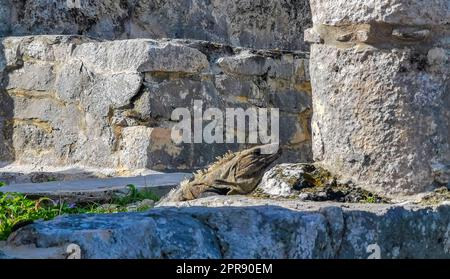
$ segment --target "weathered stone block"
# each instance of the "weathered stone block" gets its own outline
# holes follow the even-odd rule
[[[450,15],[450,8],[448,0],[425,1],[397,0],[340,0],[336,1],[322,0],[310,0],[314,24],[340,25],[360,23],[382,22],[390,24],[411,25],[443,25],[449,23]]]
[[[448,0],[430,2],[398,0],[392,1],[337,1],[312,0],[314,28],[324,39],[324,44],[317,43],[312,46],[311,59],[311,78],[313,89],[313,157],[331,171],[368,189],[390,194],[413,194],[429,190],[441,183],[431,169],[434,164],[447,164],[450,159],[450,113],[450,76],[448,58],[450,51],[448,40],[450,32],[448,22],[450,10]],[[346,41],[341,39],[347,34]]]
[[[176,204],[172,207],[156,208],[144,213],[133,213],[102,215],[79,215],[60,217],[48,222],[39,221],[16,231],[0,249],[0,257],[37,257],[43,255],[64,258],[64,254],[55,254],[55,248],[64,247],[70,243],[78,244],[81,249],[81,257],[86,259],[97,258],[196,258],[253,259],[257,258],[278,259],[344,258],[359,259],[375,258],[388,259],[415,258],[450,258],[450,252],[450,209],[448,205],[441,205],[432,207],[384,205],[340,205],[336,203],[326,203],[316,204],[293,201],[277,201],[236,196],[229,197],[214,197]],[[42,249],[47,250],[54,253],[43,253]],[[21,249],[26,249],[27,253],[20,253]]]
[[[239,55],[230,57],[222,58],[218,60],[218,64],[226,73],[240,75],[253,75],[260,76],[266,74],[269,68],[266,64],[266,58],[256,55],[254,55],[248,52],[244,52]]]
[[[52,91],[55,79],[54,68],[53,64],[41,64],[31,63],[25,62],[21,68],[11,73],[8,78],[8,84],[6,85],[6,89],[19,89],[24,90],[47,91]]]
[[[120,165],[125,169],[143,169],[147,168],[148,164],[148,153],[147,149],[151,146],[150,141],[152,132],[152,128],[147,127],[143,126],[136,126],[132,127],[127,127],[123,128],[122,132],[122,136],[121,145],[120,149],[122,153],[120,157]]]

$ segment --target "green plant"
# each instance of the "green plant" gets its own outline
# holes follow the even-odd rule
[[[5,186],[6,186],[6,183],[1,181],[0,182],[0,187]]]
[[[366,194],[366,196],[365,196],[363,201],[361,202],[366,203],[377,203],[377,198],[374,196],[370,194]]]
[[[129,192],[126,196],[113,199],[112,203],[115,204],[122,206],[141,201],[148,199],[150,200],[154,200],[155,202],[159,200],[159,197],[155,194],[153,192],[144,190],[145,191],[139,191],[136,187],[135,185],[130,184],[126,186],[129,188]]]
[[[2,194],[0,197],[0,239],[4,239],[8,236],[15,225],[25,221],[41,219],[47,220],[54,217],[58,214],[59,208],[42,206],[45,200],[41,199],[36,201],[28,200],[25,196],[18,194],[10,194]]]
[[[71,204],[64,202],[57,202],[45,197],[35,200],[28,198],[26,195],[14,193],[0,193],[0,240],[5,240],[10,234],[16,226],[40,219],[45,220],[50,220],[57,216],[67,214],[95,214],[123,212],[127,211],[127,205],[147,199],[157,201],[160,197],[149,191],[138,191],[134,185],[128,185],[130,191],[126,196],[114,199],[106,205],[116,204],[118,207],[106,207],[98,203],[92,203],[80,205]],[[137,208],[138,211],[149,209],[145,207]]]

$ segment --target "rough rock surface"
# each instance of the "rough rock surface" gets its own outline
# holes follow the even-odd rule
[[[299,190],[306,187],[311,187],[310,183],[307,179],[303,179],[307,171],[304,169],[308,166],[300,164],[282,164],[274,167],[265,173],[260,184],[258,186],[258,190],[265,194],[282,197],[288,197],[294,194],[295,190]]]
[[[352,184],[340,182],[329,172],[319,166],[312,164],[295,164],[280,164],[275,166],[264,174],[261,182],[252,194],[254,197],[287,198],[305,201],[332,201],[348,203],[391,203],[389,199],[375,194],[360,188]]]
[[[311,25],[311,15],[308,0],[269,0],[256,2],[251,0],[214,0],[210,1],[198,0],[172,0],[166,1],[144,0],[107,0],[99,1],[77,0],[0,0],[0,36],[17,36],[47,34],[80,34],[106,39],[159,38],[182,38],[204,40],[246,47],[259,48],[271,48],[305,50],[309,49],[303,41],[303,30]]]
[[[450,23],[450,4],[448,0],[442,0],[424,1],[418,0],[414,1],[408,0],[335,0],[331,1],[327,0],[310,0],[314,23],[333,25],[341,25],[359,23],[378,22],[382,22],[390,24],[409,25],[438,25]]]
[[[446,167],[450,161],[450,40],[449,18],[450,2],[446,0],[426,1],[389,0],[383,1],[336,1],[312,0],[314,27],[308,32],[313,43],[311,53],[311,75],[313,91],[313,108],[314,114],[312,122],[314,159],[320,162],[324,168],[367,189],[390,195],[414,194],[430,190],[434,187],[448,185],[448,171]]]
[[[227,151],[242,148],[244,144],[175,144],[171,138],[171,129],[177,122],[170,119],[172,111],[179,107],[186,107],[192,112],[194,100],[203,100],[203,109],[214,107],[221,109],[225,114],[225,108],[280,108],[280,122],[287,128],[280,130],[280,142],[285,151],[283,161],[310,161],[311,149],[309,125],[311,110],[309,75],[307,69],[308,55],[300,52],[260,51],[237,48],[201,41],[140,39],[102,42],[79,36],[29,36],[29,37],[5,37],[0,45],[0,74],[2,78],[0,91],[0,161],[43,166],[61,166],[76,165],[124,170],[148,168],[155,169],[192,169],[204,166]]]
[[[111,168],[81,168],[74,166],[57,166],[57,167],[33,165],[27,165],[14,163],[12,164],[5,164],[5,166],[0,167],[0,181],[1,181],[8,185],[13,184],[36,183],[42,183],[56,181],[67,181],[87,179],[100,178],[100,179],[105,178],[119,176],[144,176],[159,173],[161,172],[145,169],[134,169],[127,172]]]
[[[450,206],[425,207],[389,205],[347,205],[328,203],[302,203],[291,201],[276,201],[235,196],[206,198],[183,204],[178,203],[173,207],[156,208],[144,213],[135,213],[104,215],[81,215],[61,217],[49,222],[38,222],[20,229],[13,234],[0,250],[0,257],[21,257],[13,252],[28,249],[25,257],[33,257],[36,253],[50,257],[48,250],[55,251],[72,243],[80,245],[82,258],[367,258],[371,257],[392,258],[450,258]]]

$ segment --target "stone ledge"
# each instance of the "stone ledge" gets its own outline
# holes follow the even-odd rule
[[[33,183],[13,184],[6,186],[0,188],[0,193],[22,193],[29,197],[46,197],[57,200],[61,199],[67,202],[73,203],[100,202],[110,201],[117,193],[128,193],[129,189],[127,185],[133,185],[140,191],[150,191],[158,196],[162,196],[166,194],[172,189],[176,187],[182,180],[190,178],[192,174],[186,173],[156,173],[143,176],[104,178],[98,178],[82,179],[66,181],[57,181],[38,183]]]
[[[365,258],[377,256],[375,251],[379,248],[381,258],[450,258],[450,205],[444,204],[433,207],[422,207],[411,205],[373,205],[322,203],[308,203],[293,201],[277,201],[233,196],[231,197],[212,197],[166,207],[156,208],[144,213],[131,213],[107,215],[79,215],[60,217],[50,222],[37,222],[22,228],[12,234],[1,250],[0,257],[7,258],[19,257],[24,254],[23,249],[29,249],[25,256],[30,259],[36,255],[45,255],[49,258],[48,248],[58,252],[72,242],[80,246],[83,258]],[[64,257],[64,254],[58,254],[51,257]]]

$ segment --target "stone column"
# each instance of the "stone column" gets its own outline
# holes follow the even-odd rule
[[[419,0],[311,0],[314,27],[305,32],[305,39],[312,43],[311,56],[311,78],[313,90],[313,151],[315,160],[344,180],[350,180],[366,189],[389,195],[406,195],[420,193],[449,183],[450,147],[450,27],[450,0],[423,1]]]

